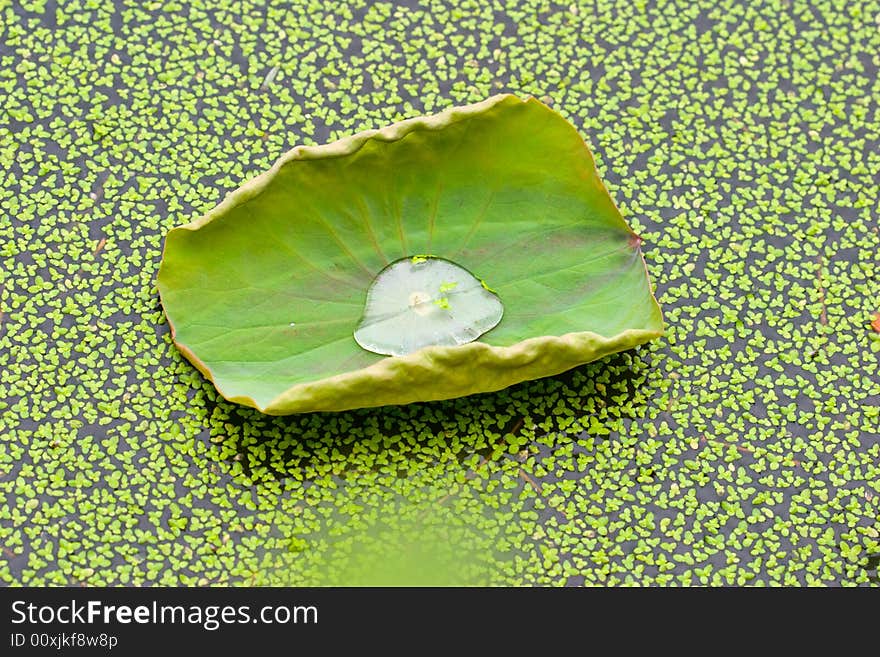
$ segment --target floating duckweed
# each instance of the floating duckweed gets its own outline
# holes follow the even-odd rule
[[[692,0],[578,2],[541,0],[409,3],[353,1],[158,3],[69,0],[0,3],[0,481],[0,583],[33,586],[346,585],[361,571],[358,553],[365,544],[382,558],[425,517],[436,523],[426,537],[460,534],[460,540],[430,543],[440,564],[460,564],[460,545],[490,562],[475,578],[455,574],[453,582],[504,585],[749,585],[879,586],[880,519],[880,336],[869,326],[879,307],[877,208],[880,143],[877,2]],[[275,418],[226,402],[174,347],[154,287],[165,231],[201,214],[296,144],[316,143],[500,93],[535,94],[569,118],[589,142],[609,191],[639,235],[668,327],[663,339],[556,376],[478,397],[389,408]],[[407,519],[395,530],[388,512]]]

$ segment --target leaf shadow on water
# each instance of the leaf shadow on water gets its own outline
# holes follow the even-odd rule
[[[404,406],[371,408],[340,412],[279,416],[268,416],[254,409],[226,401],[213,391],[205,400],[205,416],[217,418],[223,423],[213,422],[207,435],[214,442],[230,439],[234,452],[225,460],[242,462],[242,474],[246,479],[257,470],[263,476],[283,480],[295,474],[318,470],[319,462],[345,464],[358,445],[368,438],[372,453],[400,455],[417,451],[419,447],[435,446],[438,438],[456,438],[448,453],[461,463],[478,456],[488,458],[504,438],[525,435],[529,423],[542,435],[561,431],[552,412],[540,412],[547,407],[546,398],[558,400],[561,391],[578,389],[585,380],[598,381],[577,399],[583,407],[604,408],[613,416],[630,417],[630,402],[641,385],[638,379],[647,366],[638,356],[638,349],[616,354],[545,379],[520,383],[501,391],[448,400],[415,403]],[[332,473],[343,478],[361,473],[359,468],[349,469],[336,466]],[[485,410],[502,411],[495,417],[485,417]],[[567,400],[573,407],[575,400],[570,395]],[[418,432],[411,430],[418,423]]]
[[[206,398],[206,411],[212,419],[209,440],[220,448],[216,455],[225,462],[232,477],[243,488],[259,489],[263,481],[281,483],[294,478],[300,483],[299,494],[327,505],[318,529],[308,536],[276,537],[289,546],[286,554],[274,554],[274,562],[287,563],[266,576],[269,582],[283,585],[304,582],[294,569],[313,573],[304,583],[332,585],[482,585],[493,582],[498,570],[518,559],[542,559],[534,534],[540,524],[571,522],[565,511],[547,502],[541,491],[546,482],[567,478],[551,471],[538,478],[530,473],[564,444],[591,442],[590,421],[598,408],[606,415],[628,417],[650,361],[636,350],[613,355],[537,382],[524,382],[500,392],[444,401],[334,413],[271,417],[212,395]],[[589,409],[572,423],[554,413],[564,397],[566,408]],[[501,490],[511,494],[508,502],[498,502]],[[528,537],[523,541],[510,540],[510,532]],[[610,433],[600,432],[603,440],[611,439]],[[589,459],[589,449],[577,449]]]

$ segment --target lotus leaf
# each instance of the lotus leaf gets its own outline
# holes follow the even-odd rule
[[[273,414],[344,409],[442,399],[498,390],[521,381],[553,375],[662,335],[661,311],[652,294],[638,236],[627,225],[598,176],[591,153],[574,126],[538,100],[500,94],[482,102],[356,134],[324,146],[299,146],[280,158],[271,169],[246,183],[203,217],[169,231],[157,281],[175,344],[227,399]],[[470,315],[454,322],[444,315],[448,330],[434,339],[417,336],[406,322],[381,324],[382,303],[367,301],[396,263],[417,262],[427,253],[484,281],[485,292]],[[392,274],[411,311],[428,298],[405,281],[417,268]],[[455,285],[474,290],[465,277],[442,282],[450,298],[431,296],[445,310],[456,311]]]

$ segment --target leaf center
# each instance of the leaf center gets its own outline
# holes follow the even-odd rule
[[[410,294],[409,303],[410,308],[419,315],[426,315],[435,307],[430,303],[432,299],[431,295],[423,291],[415,291]]]
[[[355,341],[366,350],[385,355],[397,356],[409,354],[429,346],[456,346],[474,341],[500,323],[503,313],[503,306],[497,294],[465,268],[451,261],[433,256],[419,255],[398,260],[385,267],[376,277],[368,290],[363,317],[354,334]]]

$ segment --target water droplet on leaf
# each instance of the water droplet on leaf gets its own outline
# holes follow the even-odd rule
[[[466,269],[448,260],[432,256],[414,256],[398,260],[385,267],[376,277],[368,291],[364,314],[354,334],[356,342],[366,350],[385,355],[398,356],[409,354],[427,346],[454,346],[472,342],[501,322],[503,306],[498,296]]]

